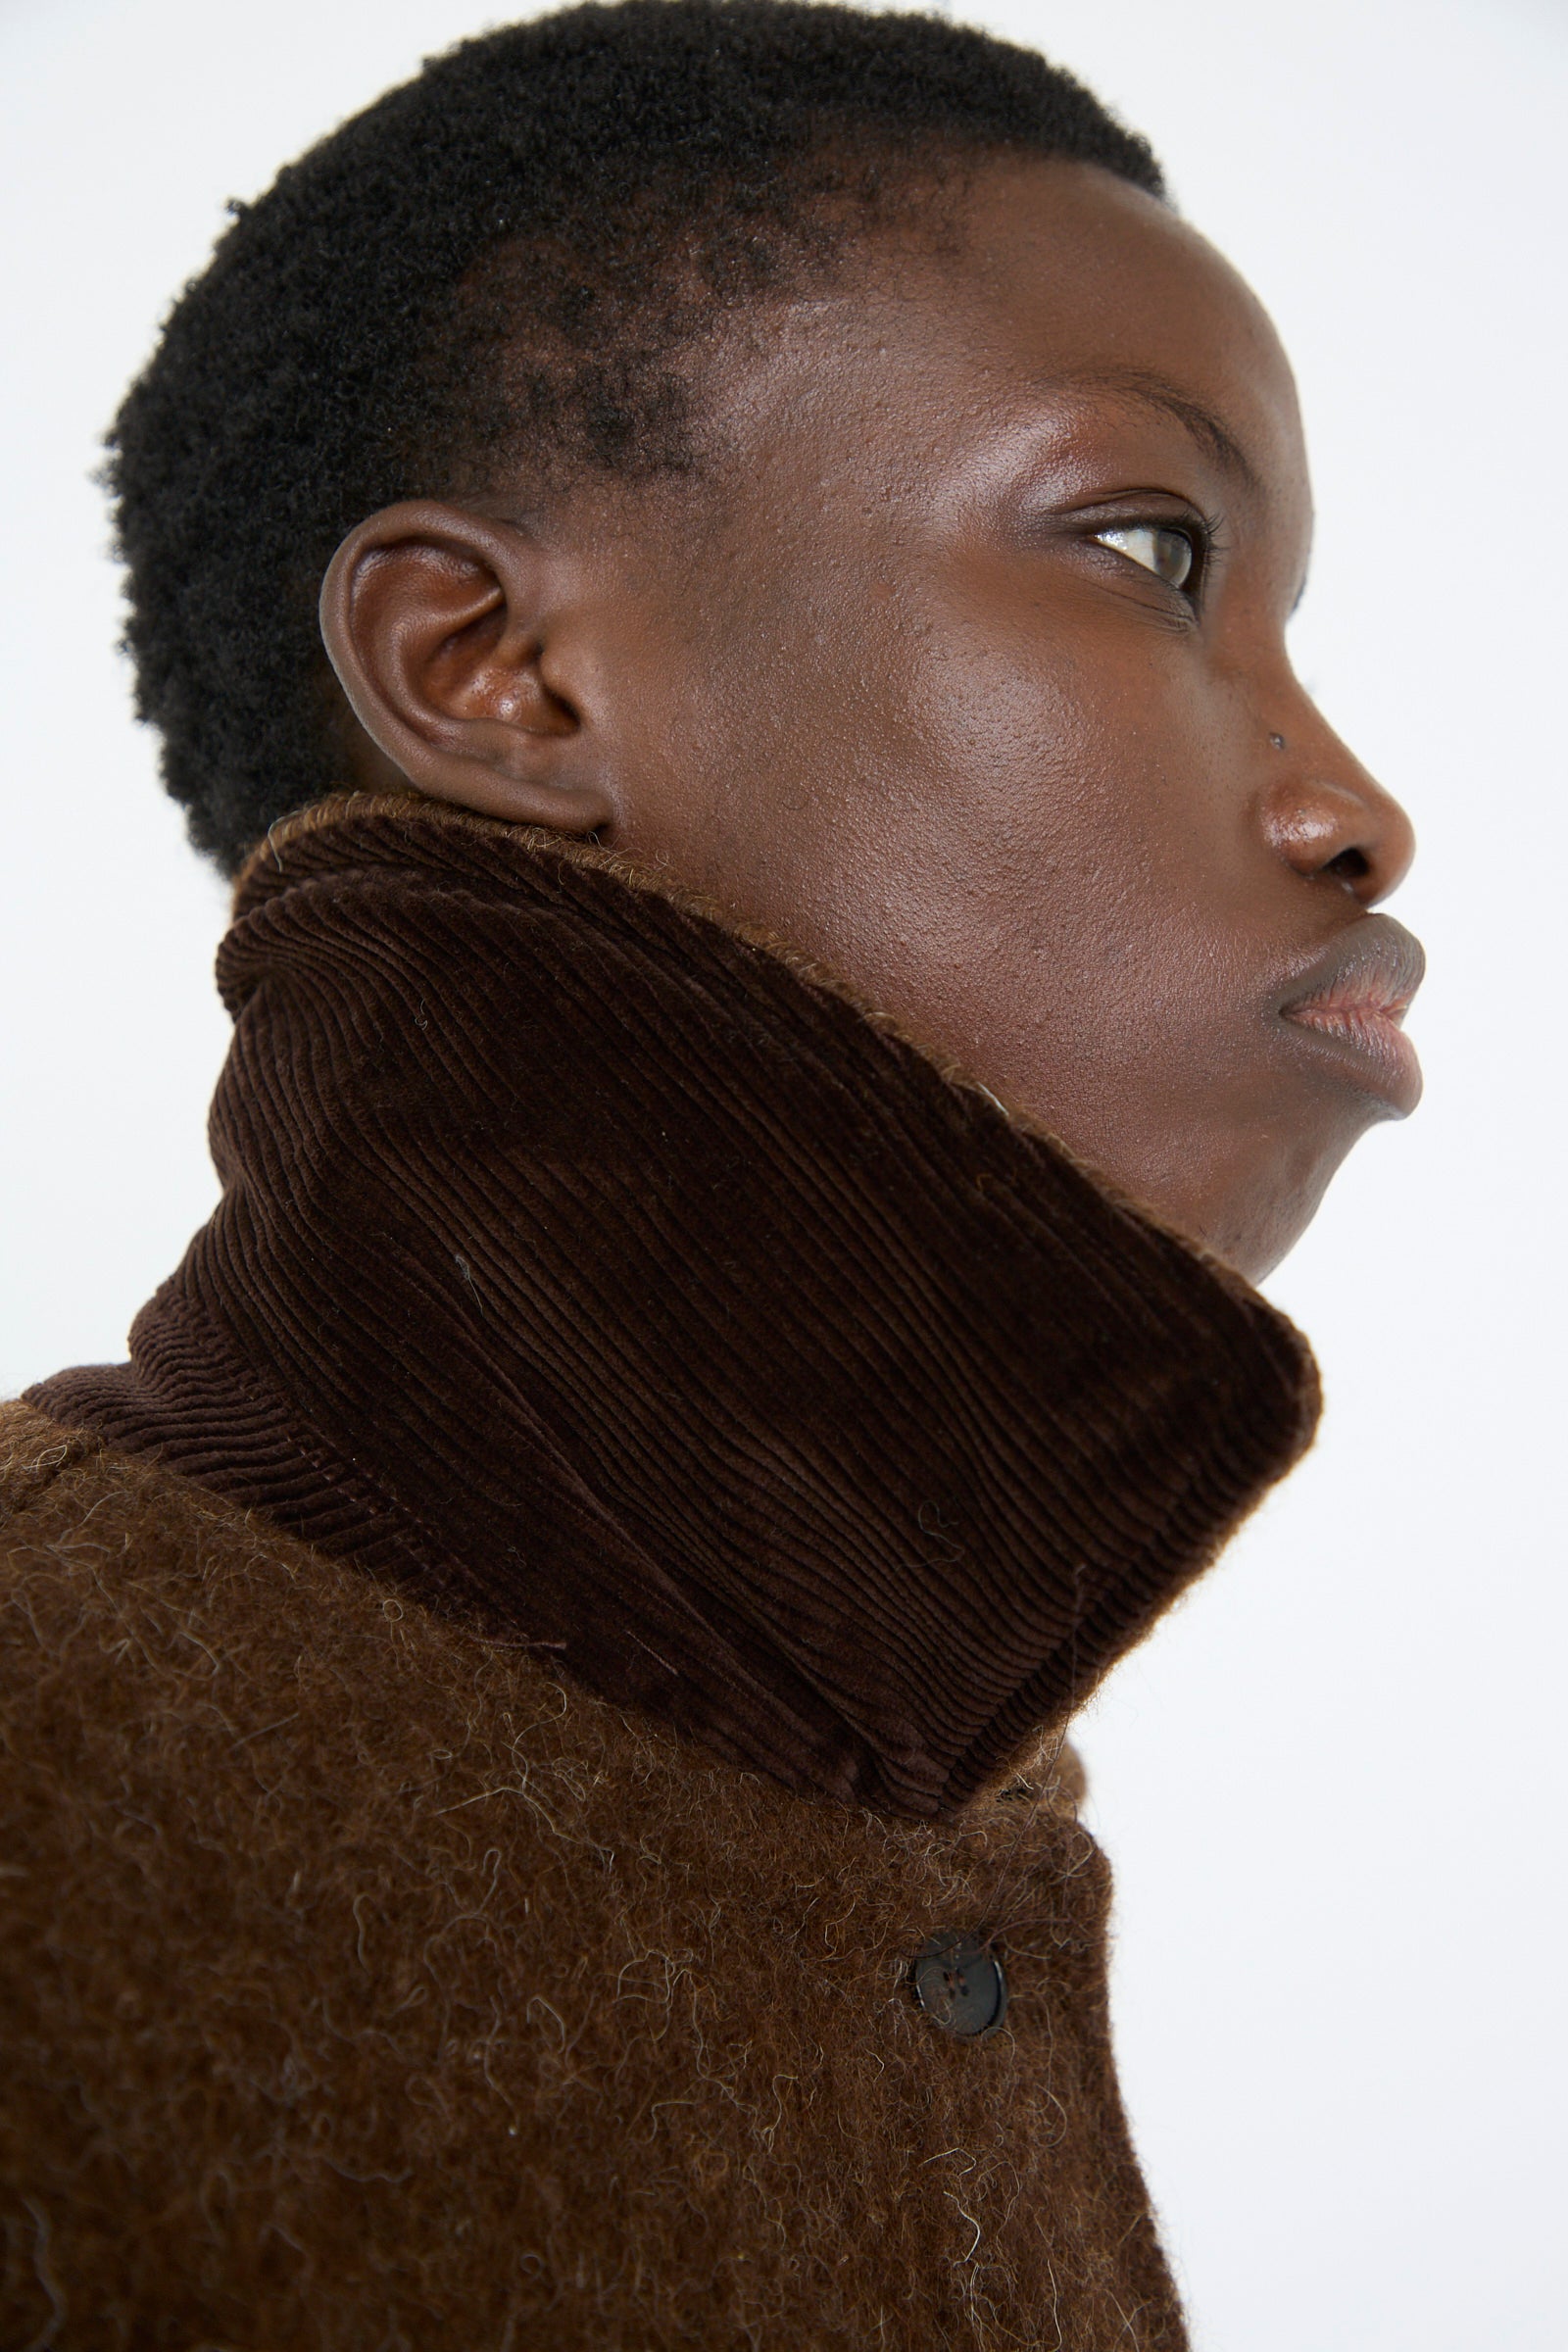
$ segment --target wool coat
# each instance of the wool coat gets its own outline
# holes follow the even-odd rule
[[[657,2346],[1173,2348],[1185,2337],[1113,2081],[1105,2010],[1106,1866],[1077,1820],[1066,1717],[1301,1448],[1316,1407],[1310,1357],[1281,1317],[822,978],[599,856],[482,823],[356,799],[285,828],[243,879],[219,973],[237,1031],[213,1121],[223,1204],[133,1330],[130,1363],[59,1375],[5,1411],[0,1450],[0,2023],[5,2345],[654,2352]]]

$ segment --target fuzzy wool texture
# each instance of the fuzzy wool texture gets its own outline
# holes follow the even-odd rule
[[[936,1823],[798,1795],[554,1677],[537,1655],[460,1625],[146,1458],[129,1458],[21,1404],[0,1417],[0,1634],[4,2255],[0,2338],[8,2347],[251,2352],[654,2352],[687,2346],[952,2352],[1166,2352],[1186,2341],[1114,2089],[1105,2026],[1105,1864],[1072,1815],[1068,1760],[1049,1744]],[[949,1927],[987,1935],[1004,1959],[1011,1995],[1003,2029],[980,2042],[945,2035],[910,1997],[910,1955]]]

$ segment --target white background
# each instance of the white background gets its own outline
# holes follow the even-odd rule
[[[1397,909],[1427,937],[1433,972],[1412,1027],[1429,1068],[1429,1099],[1413,1124],[1369,1139],[1273,1291],[1317,1342],[1330,1402],[1320,1446],[1209,1580],[1116,1677],[1084,1728],[1098,1826],[1119,1871],[1116,2007],[1124,2086],[1203,2352],[1561,2352],[1568,2343],[1564,1907],[1564,1612],[1560,1014],[1565,789],[1564,163],[1568,16],[1544,0],[999,0],[983,19],[1072,66],[1155,142],[1184,208],[1254,279],[1298,362],[1322,516],[1298,661],[1338,726],[1416,814],[1424,855]],[[68,1362],[121,1355],[126,1322],[211,1205],[204,1106],[226,1037],[208,973],[224,903],[156,788],[152,746],[130,723],[94,446],[177,284],[202,265],[228,195],[256,193],[300,147],[483,18],[467,0],[0,0],[4,821],[0,1394]]]

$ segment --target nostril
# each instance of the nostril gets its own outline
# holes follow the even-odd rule
[[[1353,847],[1346,850],[1329,861],[1323,870],[1328,874],[1348,883],[1363,880],[1371,873],[1370,861],[1362,851]]]

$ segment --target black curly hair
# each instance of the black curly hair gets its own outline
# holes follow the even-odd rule
[[[803,0],[625,0],[572,8],[463,43],[320,142],[234,219],[208,267],[176,302],[152,361],[123,402],[107,444],[141,715],[162,731],[164,774],[196,845],[231,871],[273,820],[341,780],[315,604],[324,567],[347,529],[379,507],[409,496],[453,494],[509,466],[520,481],[559,486],[592,467],[632,477],[692,467],[698,454],[690,358],[731,311],[787,289],[920,181],[988,149],[1097,163],[1157,196],[1163,187],[1152,154],[1076,82],[1035,54],[928,16],[871,13]]]

